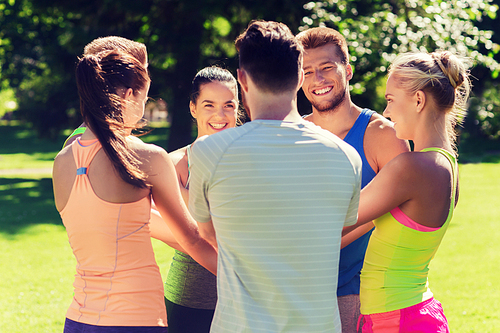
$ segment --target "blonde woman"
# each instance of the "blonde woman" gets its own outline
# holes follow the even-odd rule
[[[465,64],[450,52],[435,52],[430,54],[424,53],[401,54],[390,66],[385,97],[388,105],[383,115],[393,120],[397,138],[414,141],[414,151],[401,154],[389,162],[361,192],[358,222],[356,226],[375,220],[375,228],[369,243],[361,275],[361,310],[363,322],[363,332],[449,332],[447,321],[440,303],[434,299],[427,282],[429,264],[437,250],[451,220],[458,197],[458,173],[454,127],[464,106],[470,90],[467,70]]]

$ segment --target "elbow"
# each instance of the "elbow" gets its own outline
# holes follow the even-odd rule
[[[217,245],[217,239],[215,233],[208,232],[202,229],[200,229],[200,236],[204,239],[212,246],[217,250],[218,246]]]

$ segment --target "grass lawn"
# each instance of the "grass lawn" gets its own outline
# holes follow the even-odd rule
[[[72,286],[75,264],[60,217],[54,207],[50,171],[41,173],[0,175],[0,295],[0,332],[62,332],[65,313],[72,299]],[[500,290],[495,283],[500,272],[497,264],[500,260],[500,230],[495,227],[500,215],[499,193],[500,183],[500,164],[497,159],[489,159],[495,163],[464,164],[460,166],[461,173],[460,178],[461,195],[454,219],[432,264],[429,280],[435,296],[443,304],[452,332],[496,332],[500,322]],[[48,142],[32,138],[29,131],[20,126],[0,126],[0,169],[36,168],[49,169],[54,157],[65,137],[55,142]],[[153,239],[153,244],[162,275],[166,277],[173,249]],[[161,143],[166,142],[166,129],[158,129],[144,137],[144,141]]]
[[[500,272],[499,264],[500,260],[500,230],[497,226],[500,218],[500,197],[499,193],[500,185],[500,163],[460,164],[460,197],[454,217],[439,249],[431,265],[429,280],[430,286],[436,298],[441,301],[449,321],[452,332],[497,332],[500,324],[500,290],[497,285]]]
[[[72,286],[76,263],[71,251],[63,225],[54,205],[50,170],[54,158],[64,141],[65,135],[54,142],[33,138],[30,131],[21,126],[0,126],[0,296],[0,333],[27,332],[62,332],[66,312],[72,298],[73,288]],[[173,249],[153,238],[153,245],[162,276],[166,277],[173,253]],[[152,142],[165,147],[167,135],[166,128],[157,128],[143,139],[147,142]],[[34,169],[31,174],[20,171],[16,174],[17,169]],[[3,169],[11,172],[2,175]]]

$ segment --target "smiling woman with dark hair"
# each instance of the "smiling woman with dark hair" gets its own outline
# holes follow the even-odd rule
[[[167,312],[169,321],[169,333],[176,333],[183,332],[190,333],[198,333],[209,332],[217,301],[216,276],[205,269],[183,251],[176,250],[165,284],[165,292]],[[191,96],[189,105],[191,114],[196,121],[198,132],[197,137],[214,134],[229,128],[235,127],[238,120],[238,88],[236,79],[228,70],[213,66],[200,70],[193,79]],[[189,193],[189,170],[191,145],[173,151],[170,155],[175,166],[183,195],[187,204]]]

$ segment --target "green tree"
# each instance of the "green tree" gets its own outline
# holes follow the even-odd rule
[[[162,98],[167,101],[172,118],[171,131],[168,150],[173,150],[190,142],[192,120],[188,110],[188,105],[191,81],[196,71],[207,65],[220,64],[234,71],[238,65],[234,41],[252,19],[280,20],[290,26],[293,32],[297,30],[306,11],[302,6],[307,2],[290,0],[264,1],[194,0],[190,1],[172,0],[117,1],[105,0],[76,1],[54,0],[3,0],[0,4],[0,42],[1,79],[13,87],[19,102],[18,116],[32,123],[40,135],[53,136],[62,129],[77,125],[79,121],[78,101],[74,79],[74,69],[77,56],[81,54],[84,46],[94,38],[111,35],[117,35],[146,43],[148,48],[151,74],[153,82],[150,94],[153,98]]]
[[[237,66],[237,56],[233,41],[246,27],[251,20],[256,19],[273,20],[286,23],[293,31],[297,30],[306,11],[302,6],[307,2],[290,0],[269,1],[257,0],[252,1],[204,0],[188,1],[153,1],[149,14],[143,18],[143,37],[150,51],[153,79],[156,85],[160,80],[158,87],[168,87],[170,99],[170,110],[173,115],[168,150],[170,151],[185,145],[192,140],[191,131],[192,120],[188,108],[191,81],[197,71],[206,66],[217,64],[225,67],[235,73]]]
[[[482,30],[477,27],[484,19],[493,21],[499,6],[491,1],[475,0],[393,0],[389,1],[373,0],[350,1],[346,0],[330,0],[321,2],[310,2],[305,6],[312,13],[304,18],[304,29],[311,26],[329,26],[338,30],[346,37],[355,68],[352,89],[353,100],[363,106],[370,106],[381,111],[386,103],[382,99],[387,67],[397,54],[412,51],[432,51],[436,49],[445,49],[470,58],[478,65],[485,67],[490,72],[490,78],[498,77],[500,66],[495,56],[500,50],[500,46],[491,40],[493,34],[492,30]],[[372,100],[377,95],[378,99]]]
[[[67,127],[71,115],[76,113],[77,101],[76,91],[67,89],[67,83],[73,75],[75,59],[68,53],[68,41],[64,32],[68,24],[64,19],[64,15],[56,10],[40,11],[32,2],[24,0],[10,0],[0,2],[0,58],[2,86],[8,85],[14,89],[18,101],[20,118],[31,123],[38,132],[45,136],[53,137],[63,128]]]

